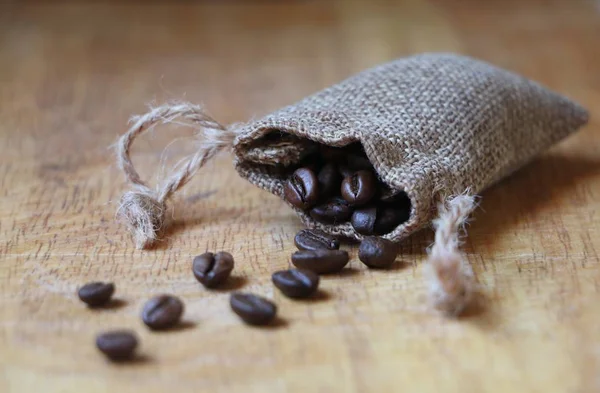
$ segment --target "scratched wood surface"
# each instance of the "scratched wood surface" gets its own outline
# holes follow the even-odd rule
[[[339,1],[316,1],[152,2],[13,2],[0,5],[0,371],[0,392],[399,392],[591,392],[600,390],[600,86],[600,5],[592,1]],[[452,51],[479,57],[535,79],[577,100],[589,108],[593,119],[585,129],[484,194],[464,248],[489,297],[486,307],[458,320],[446,320],[425,307],[422,263],[433,234],[425,230],[404,242],[398,261],[391,271],[369,271],[354,258],[344,273],[322,279],[323,294],[310,302],[290,301],[272,288],[270,273],[287,266],[299,222],[282,202],[237,178],[227,154],[201,172],[172,204],[174,225],[165,242],[153,251],[138,252],[114,218],[117,201],[125,186],[109,147],[123,131],[131,114],[144,112],[146,103],[178,98],[204,103],[221,122],[243,121],[290,103],[376,63],[421,51]],[[245,327],[228,309],[228,291],[207,292],[196,283],[190,272],[191,257],[207,250],[230,250],[238,263],[229,289],[241,289],[269,296],[279,305],[281,322],[267,330]],[[155,182],[191,148],[191,130],[159,129],[136,144],[134,161],[144,176]],[[186,301],[185,323],[176,332],[149,333],[139,320],[140,307],[150,295],[164,292],[176,294]],[[135,329],[141,338],[141,359],[129,365],[112,365],[96,352],[93,343],[96,332],[119,327]],[[76,287],[91,280],[114,280],[120,302],[108,310],[89,311],[75,298]]]

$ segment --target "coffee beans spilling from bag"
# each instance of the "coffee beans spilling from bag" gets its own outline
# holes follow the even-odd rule
[[[304,229],[295,234],[294,243],[298,249],[291,257],[291,261],[298,269],[279,270],[272,274],[272,283],[286,298],[301,299],[309,298],[316,294],[320,283],[320,274],[328,274],[340,272],[348,263],[350,259],[348,252],[340,249],[340,242],[338,238],[319,230]],[[153,331],[171,329],[179,324],[185,308],[182,300],[175,296],[163,294],[153,297],[145,303],[141,316],[143,322]],[[194,258],[192,262],[192,274],[206,288],[224,287],[224,283],[228,280],[235,265],[233,255],[222,251],[217,253],[207,252]],[[235,292],[230,297],[230,308],[246,325],[271,325],[276,320],[277,305],[270,300],[252,293]],[[96,346],[109,360],[120,362],[134,359],[138,341],[136,334],[131,330],[121,329],[99,334],[96,339]],[[398,249],[394,242],[378,237],[366,237],[362,242],[359,249],[359,259],[370,268],[387,268],[395,261]],[[93,282],[85,285],[78,290],[79,299],[90,306],[107,305],[115,290],[114,283]],[[303,185],[297,187],[298,200],[302,200],[304,193]],[[306,168],[301,174],[311,173],[312,169]],[[329,167],[330,176],[335,176],[335,172]],[[332,183],[323,183],[323,189]],[[362,195],[351,190],[352,195]],[[329,195],[334,195],[332,190]]]
[[[409,219],[411,206],[408,196],[403,192],[394,193],[382,182],[378,179],[375,171],[360,144],[355,143],[343,148],[337,148],[321,145],[318,153],[312,154],[305,158],[300,165],[289,177],[284,186],[284,197],[292,205],[309,213],[312,218],[320,223],[337,225],[349,221],[355,230],[362,235],[385,235]]]

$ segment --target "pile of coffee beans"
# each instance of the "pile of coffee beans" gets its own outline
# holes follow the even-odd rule
[[[284,295],[293,299],[309,298],[317,293],[320,281],[319,275],[339,272],[349,263],[349,252],[340,249],[340,240],[320,230],[303,229],[295,235],[294,242],[298,250],[291,255],[291,262],[298,268],[277,271],[272,274],[272,284]],[[234,259],[230,253],[221,251],[215,254],[207,252],[194,258],[191,265],[194,277],[207,289],[224,288],[235,266]],[[151,331],[172,329],[179,324],[185,309],[183,301],[173,295],[163,294],[149,299],[142,308],[141,319]],[[269,325],[276,319],[278,306],[270,300],[252,293],[242,292],[235,292],[230,295],[229,305],[231,309],[241,320],[250,325]],[[111,361],[125,361],[133,358],[139,341],[135,333],[131,330],[121,329],[100,333],[96,339],[96,347]],[[366,236],[359,246],[358,258],[369,268],[389,268],[395,260],[398,252],[396,244],[380,237]],[[78,291],[78,297],[90,307],[102,307],[110,304],[116,287],[113,283],[92,282],[81,287]],[[355,201],[369,199],[355,192]],[[356,184],[366,184],[371,180],[359,179]],[[349,195],[354,189],[350,187],[345,198],[350,199]]]
[[[367,236],[387,234],[409,219],[411,207],[410,200],[405,192],[394,192],[378,178],[360,143],[355,143],[342,148],[335,148],[319,144],[319,152],[306,157],[300,165],[289,177],[284,186],[284,198],[292,205],[309,213],[312,218],[320,223],[336,225],[349,221],[357,233]]]

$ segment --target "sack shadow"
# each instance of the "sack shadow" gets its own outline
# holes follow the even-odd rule
[[[468,235],[472,239],[485,234],[500,234],[507,231],[513,226],[525,220],[534,220],[544,208],[558,200],[566,198],[575,205],[585,204],[586,196],[582,194],[583,190],[577,186],[584,183],[587,178],[600,175],[600,161],[582,157],[551,154],[542,156],[527,166],[483,193],[480,206],[475,210],[472,222],[468,228]],[[467,243],[465,247],[467,252],[470,247]],[[486,237],[493,240],[494,236]]]
[[[600,161],[582,157],[550,154],[539,158],[515,174],[495,185],[483,193],[480,206],[474,213],[474,218],[468,229],[468,240],[464,246],[465,253],[477,253],[477,238],[484,239],[486,248],[492,246],[495,239],[515,226],[524,221],[539,219],[548,206],[555,205],[561,200],[574,205],[583,205],[587,199],[586,188],[581,186],[591,177],[600,176]],[[461,319],[469,320],[483,328],[491,328],[498,314],[491,307],[494,302],[490,301],[492,294],[481,292],[479,302],[462,314]]]
[[[236,207],[226,208],[228,207],[216,207],[204,212],[202,207],[194,206],[195,201],[189,201],[175,201],[171,207],[175,210],[175,217],[168,217],[165,223],[165,227],[160,236],[160,240],[148,249],[153,250],[165,250],[171,247],[172,239],[178,234],[201,225],[210,225],[210,223],[218,220],[225,221],[239,217],[240,213],[240,209]]]
[[[464,252],[471,253],[477,248],[472,240],[487,234],[486,238],[492,241],[496,237],[488,235],[500,235],[524,220],[534,220],[546,206],[570,194],[568,198],[574,204],[580,204],[585,203],[586,197],[576,186],[584,183],[587,178],[594,176],[600,176],[600,160],[594,160],[583,157],[554,154],[548,154],[540,157],[507,178],[494,185],[481,194],[480,205],[474,212],[467,229],[469,241],[464,244]],[[413,256],[424,256],[426,248],[431,245],[434,239],[433,231],[429,227],[417,232],[400,243],[400,257]]]

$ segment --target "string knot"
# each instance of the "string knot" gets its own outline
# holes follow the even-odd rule
[[[118,215],[126,224],[134,239],[137,249],[143,249],[151,246],[159,238],[159,234],[164,226],[166,207],[165,203],[157,198],[156,194],[151,191],[146,191],[132,190],[126,192],[122,197]]]
[[[131,127],[119,140],[116,145],[117,155],[117,161],[127,180],[135,188],[123,195],[118,214],[125,222],[133,235],[137,248],[142,249],[151,246],[159,237],[159,233],[164,229],[165,223],[166,201],[178,190],[191,180],[198,170],[213,158],[221,151],[232,146],[236,136],[237,129],[233,127],[226,127],[216,121],[205,112],[202,107],[184,102],[176,102],[166,104],[152,109],[147,113],[133,118]],[[136,137],[160,124],[169,124],[174,123],[179,125],[186,124],[194,128],[198,139],[198,146],[197,151],[181,160],[167,179],[158,187],[156,192],[147,186],[135,169],[130,157],[130,148]]]

